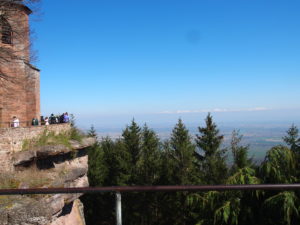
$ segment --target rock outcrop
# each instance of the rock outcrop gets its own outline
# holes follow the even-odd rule
[[[68,145],[56,144],[40,146],[24,151],[15,151],[10,154],[10,163],[14,169],[13,171],[1,172],[0,177],[0,188],[36,188],[59,187],[85,187],[89,186],[87,177],[88,163],[88,157],[87,155],[88,147],[94,144],[96,140],[93,138],[84,138],[80,141],[70,140]],[[83,206],[79,199],[82,194],[57,194],[53,195],[37,195],[15,196],[0,196],[0,225],[84,225]]]

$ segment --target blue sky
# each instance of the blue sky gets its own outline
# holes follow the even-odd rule
[[[31,23],[37,35],[35,46],[39,53],[39,60],[36,64],[41,70],[41,90],[42,114],[47,114],[66,111],[74,113],[84,123],[94,123],[107,126],[126,123],[133,117],[149,123],[167,122],[180,117],[190,122],[198,117],[202,120],[207,111],[212,111],[219,120],[236,121],[268,120],[273,121],[284,120],[290,122],[300,118],[300,63],[300,2],[283,0],[180,0],[108,0],[89,0],[85,1],[73,0],[43,0],[41,21]]]

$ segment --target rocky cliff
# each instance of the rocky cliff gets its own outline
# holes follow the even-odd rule
[[[36,188],[59,187],[88,187],[87,173],[88,167],[88,158],[87,153],[88,147],[96,143],[94,138],[83,137],[79,140],[65,139],[65,136],[58,136],[61,132],[65,133],[71,127],[49,128],[44,128],[38,127],[39,131],[23,128],[22,132],[19,130],[15,129],[14,142],[7,137],[2,136],[2,147],[0,157],[5,156],[6,166],[2,168],[0,179],[0,188]],[[0,196],[0,225],[80,225],[84,224],[83,207],[79,200],[80,194],[56,194],[54,195],[39,195],[17,196]],[[48,130],[54,129],[57,133],[46,136],[46,140],[41,144],[39,137],[53,131]],[[28,140],[39,140],[39,144],[28,145]],[[14,146],[13,150],[7,148]],[[8,145],[9,140],[12,146]],[[12,129],[8,132],[14,132]],[[30,136],[31,139],[25,138]],[[32,132],[36,132],[33,136]],[[27,142],[27,146],[23,145]],[[58,140],[63,139],[63,141]]]

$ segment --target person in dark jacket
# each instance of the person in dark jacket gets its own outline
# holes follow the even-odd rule
[[[53,113],[52,115],[51,113],[50,119],[49,117],[50,124],[56,124],[56,118]]]

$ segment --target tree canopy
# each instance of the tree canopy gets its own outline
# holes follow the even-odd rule
[[[160,140],[156,133],[145,124],[142,128],[134,120],[124,129],[121,137],[115,141],[107,137],[101,140],[89,150],[89,180],[91,186],[140,185],[177,185],[226,184],[234,185],[241,184],[284,183],[296,183],[300,181],[297,153],[291,146],[298,138],[297,130],[294,124],[287,134],[287,143],[289,147],[279,145],[272,148],[268,151],[263,162],[259,165],[254,163],[249,156],[250,145],[243,145],[242,136],[239,131],[234,130],[228,148],[232,153],[232,163],[226,162],[226,152],[222,145],[223,137],[213,120],[209,113],[205,121],[205,126],[199,127],[197,136],[193,138],[180,118],[176,124],[167,140]],[[297,225],[300,218],[299,212],[300,208],[299,193],[295,191],[227,191],[223,192],[212,191],[208,192],[178,192],[166,193],[162,192],[150,193],[126,193],[122,194],[123,221],[127,224],[138,225],[213,225],[254,225],[258,224],[271,225]],[[96,195],[85,195],[82,199],[84,203],[87,224],[114,224],[114,194],[107,193]]]

